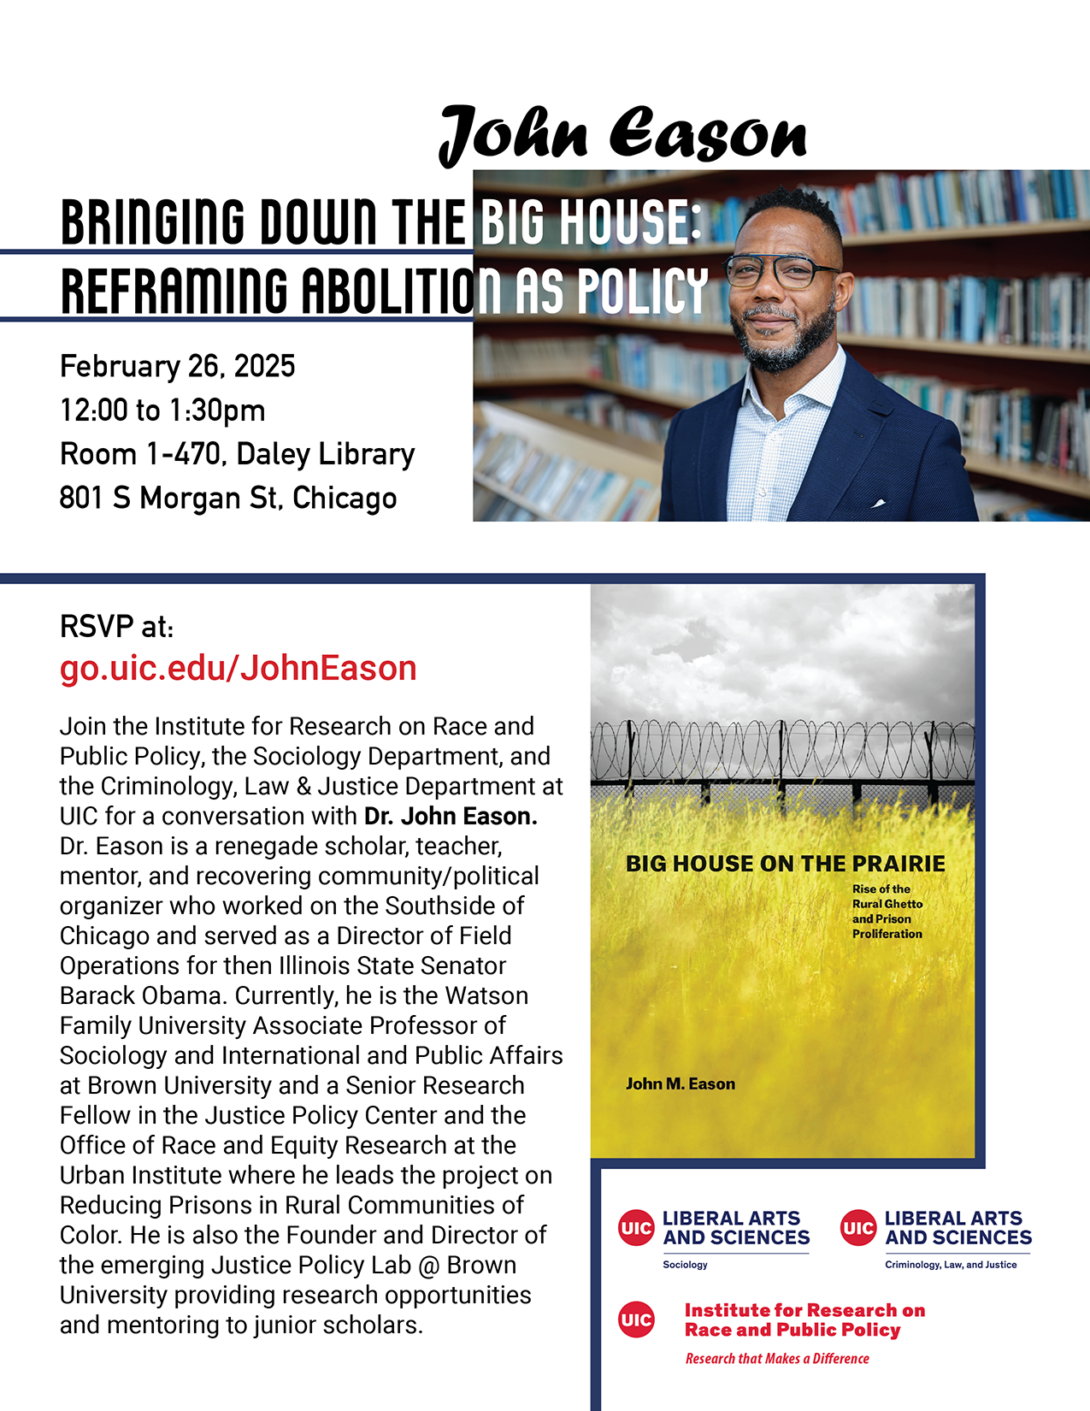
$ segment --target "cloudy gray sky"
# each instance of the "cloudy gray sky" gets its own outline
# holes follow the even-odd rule
[[[651,718],[684,722],[803,720],[856,722],[974,721],[974,589],[972,585],[665,585],[603,585],[592,589],[592,723]]]

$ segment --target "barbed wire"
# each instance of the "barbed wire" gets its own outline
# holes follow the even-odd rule
[[[972,781],[975,768],[975,726],[966,722],[887,723],[786,721],[726,724],[646,720],[594,724],[591,733],[591,782],[691,780],[745,782],[766,779],[822,780],[842,777],[851,780],[923,780]]]

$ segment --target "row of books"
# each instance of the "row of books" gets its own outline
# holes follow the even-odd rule
[[[976,389],[929,379],[887,374],[882,380],[909,399],[957,424],[966,448],[1016,463],[1036,464],[1074,475],[1089,475],[1087,455],[1090,444],[1090,393],[1081,393],[1075,401],[1032,395],[1022,390]],[[700,402],[722,391],[744,376],[747,364],[743,357],[728,357],[653,341],[637,334],[596,339],[595,359],[602,378],[641,390]]]
[[[665,442],[671,418],[628,407],[615,395],[607,393],[586,393],[582,399],[581,409],[570,413],[578,419],[586,420],[588,424],[632,436],[648,442],[660,444]]]
[[[843,235],[972,228],[1056,220],[1090,220],[1090,170],[1022,170],[942,171],[921,175],[879,174],[874,182],[842,187],[809,187],[829,204]],[[595,207],[586,201],[578,228],[563,227],[560,213],[546,213],[538,217],[540,238],[532,242],[537,249],[562,253],[597,248],[629,253],[645,249],[663,253],[663,257],[682,258],[684,246],[645,243],[646,223],[638,218],[639,201],[633,197],[618,216],[615,197]],[[678,232],[691,244],[733,245],[754,195],[718,201],[700,198],[695,214],[691,206],[680,208]],[[482,210],[474,211],[474,241],[479,255],[498,254],[504,243],[484,245]],[[513,244],[525,246],[528,238],[520,226]]]
[[[549,398],[521,396],[503,399],[503,404],[516,410],[541,411],[558,414],[589,425],[660,445],[665,441],[671,417],[629,407],[615,394],[603,392],[587,392],[580,396],[553,397]],[[499,400],[494,396],[489,396],[490,401]]]
[[[479,333],[473,341],[474,381],[485,381],[539,377],[553,379],[569,376],[578,381],[596,375],[594,350],[595,339],[586,337],[565,338],[495,339]]]
[[[506,488],[528,504],[521,506],[511,499],[512,511],[491,504],[482,507],[482,516],[491,519],[516,519],[546,517],[572,522],[628,522],[645,517],[653,507],[655,492],[646,480],[631,480],[616,472],[585,464],[575,457],[540,449],[515,432],[502,432],[491,425],[475,429],[474,466],[479,488],[501,495]]]
[[[570,378],[575,381],[598,379],[632,388],[700,401],[721,392],[745,374],[745,358],[689,349],[682,345],[661,342],[647,336],[632,334],[592,338],[495,340],[485,334],[474,338],[474,379],[478,382]]]
[[[874,183],[840,188],[817,188],[819,195],[830,204],[843,234],[904,230],[911,231],[1034,222],[1057,219],[1090,220],[1090,173],[1086,170],[1021,170],[945,171],[905,177],[895,174],[879,174]]]
[[[641,391],[685,398],[695,403],[719,393],[745,376],[746,360],[740,355],[731,357],[659,341],[643,335],[620,335],[591,338],[495,340],[485,334],[474,338],[474,380],[479,383],[532,380],[598,379]]]
[[[637,389],[686,398],[694,402],[707,399],[726,389],[745,375],[747,363],[741,355],[731,356],[691,349],[680,344],[666,343],[641,335],[606,336],[595,339],[594,375]]]
[[[890,373],[881,378],[884,383],[915,404],[953,421],[959,428],[964,448],[1016,463],[1033,463],[1072,475],[1090,477],[1090,389],[1080,390],[1075,399],[1068,400],[1031,394],[1023,389],[980,389],[945,383],[939,380]]]
[[[1072,350],[1090,350],[1090,282],[1084,276],[1059,274],[1025,279],[983,278],[962,274],[945,279],[882,277],[857,279],[852,299],[838,318],[840,332],[994,345],[1026,345]]]

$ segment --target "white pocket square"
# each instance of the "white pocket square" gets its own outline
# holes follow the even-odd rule
[[[876,508],[880,507],[886,503],[886,501],[880,498],[871,508]]]

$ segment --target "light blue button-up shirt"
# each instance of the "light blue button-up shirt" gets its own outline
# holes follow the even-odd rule
[[[846,361],[844,350],[838,346],[834,359],[805,386],[786,400],[783,419],[778,421],[763,405],[750,366],[747,371],[732,445],[727,492],[727,519],[734,521],[785,521],[799,490],[839,388]]]

